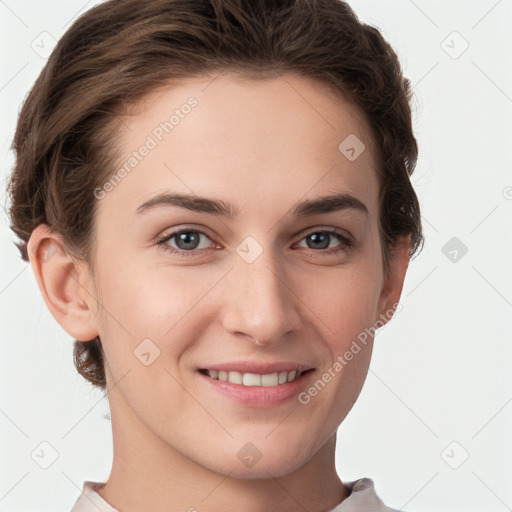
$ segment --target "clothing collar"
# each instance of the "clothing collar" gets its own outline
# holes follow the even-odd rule
[[[375,491],[373,479],[368,478],[362,478],[357,480],[343,483],[350,492],[350,496],[329,512],[400,512],[393,509],[387,508],[377,495]],[[103,482],[85,481],[83,487],[82,493],[72,508],[71,512],[120,512],[104,500],[96,491],[105,484]]]

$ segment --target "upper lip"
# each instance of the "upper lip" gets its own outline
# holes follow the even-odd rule
[[[286,362],[287,361],[270,363],[243,361],[234,362],[213,364],[199,368],[205,370],[230,371],[237,371],[241,373],[245,373],[262,374],[262,375],[282,372],[287,371],[306,371],[314,368],[313,366],[306,363]]]

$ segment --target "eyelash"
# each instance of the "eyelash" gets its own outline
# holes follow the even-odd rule
[[[199,252],[203,251],[206,249],[181,250],[170,246],[167,242],[183,233],[199,233],[211,240],[210,236],[205,231],[195,228],[193,229],[182,229],[171,233],[157,240],[156,245],[166,251],[174,255],[186,257],[186,255],[195,255]],[[319,250],[308,248],[308,249],[316,253],[323,253],[326,255],[330,255],[353,248],[354,242],[339,231],[332,228],[326,228],[326,229],[311,231],[303,236],[300,241],[314,234],[325,234],[334,235],[339,238],[341,244],[329,250],[325,249],[317,249]]]

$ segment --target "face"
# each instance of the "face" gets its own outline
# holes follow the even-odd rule
[[[248,478],[287,474],[308,462],[333,435],[360,393],[368,368],[372,347],[371,327],[388,312],[401,290],[386,295],[378,228],[378,184],[374,158],[361,113],[320,84],[292,74],[257,82],[244,81],[232,74],[216,77],[195,78],[150,94],[126,120],[119,143],[122,171],[96,194],[95,275],[81,278],[84,289],[94,290],[97,301],[83,293],[105,351],[107,381],[113,426],[126,440],[137,431],[138,438],[219,473]]]

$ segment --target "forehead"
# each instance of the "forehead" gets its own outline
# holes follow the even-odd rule
[[[157,89],[131,108],[128,115],[123,117],[123,125],[118,141],[121,157],[116,170],[125,169],[107,196],[108,202],[120,212],[129,206],[132,213],[143,202],[156,194],[171,191],[222,198],[262,213],[263,201],[270,206],[284,205],[284,198],[296,199],[336,192],[350,192],[367,201],[369,210],[375,209],[378,190],[374,156],[364,117],[358,109],[320,82],[289,73],[279,77],[260,80],[244,80],[238,75],[227,73],[192,78]]]

